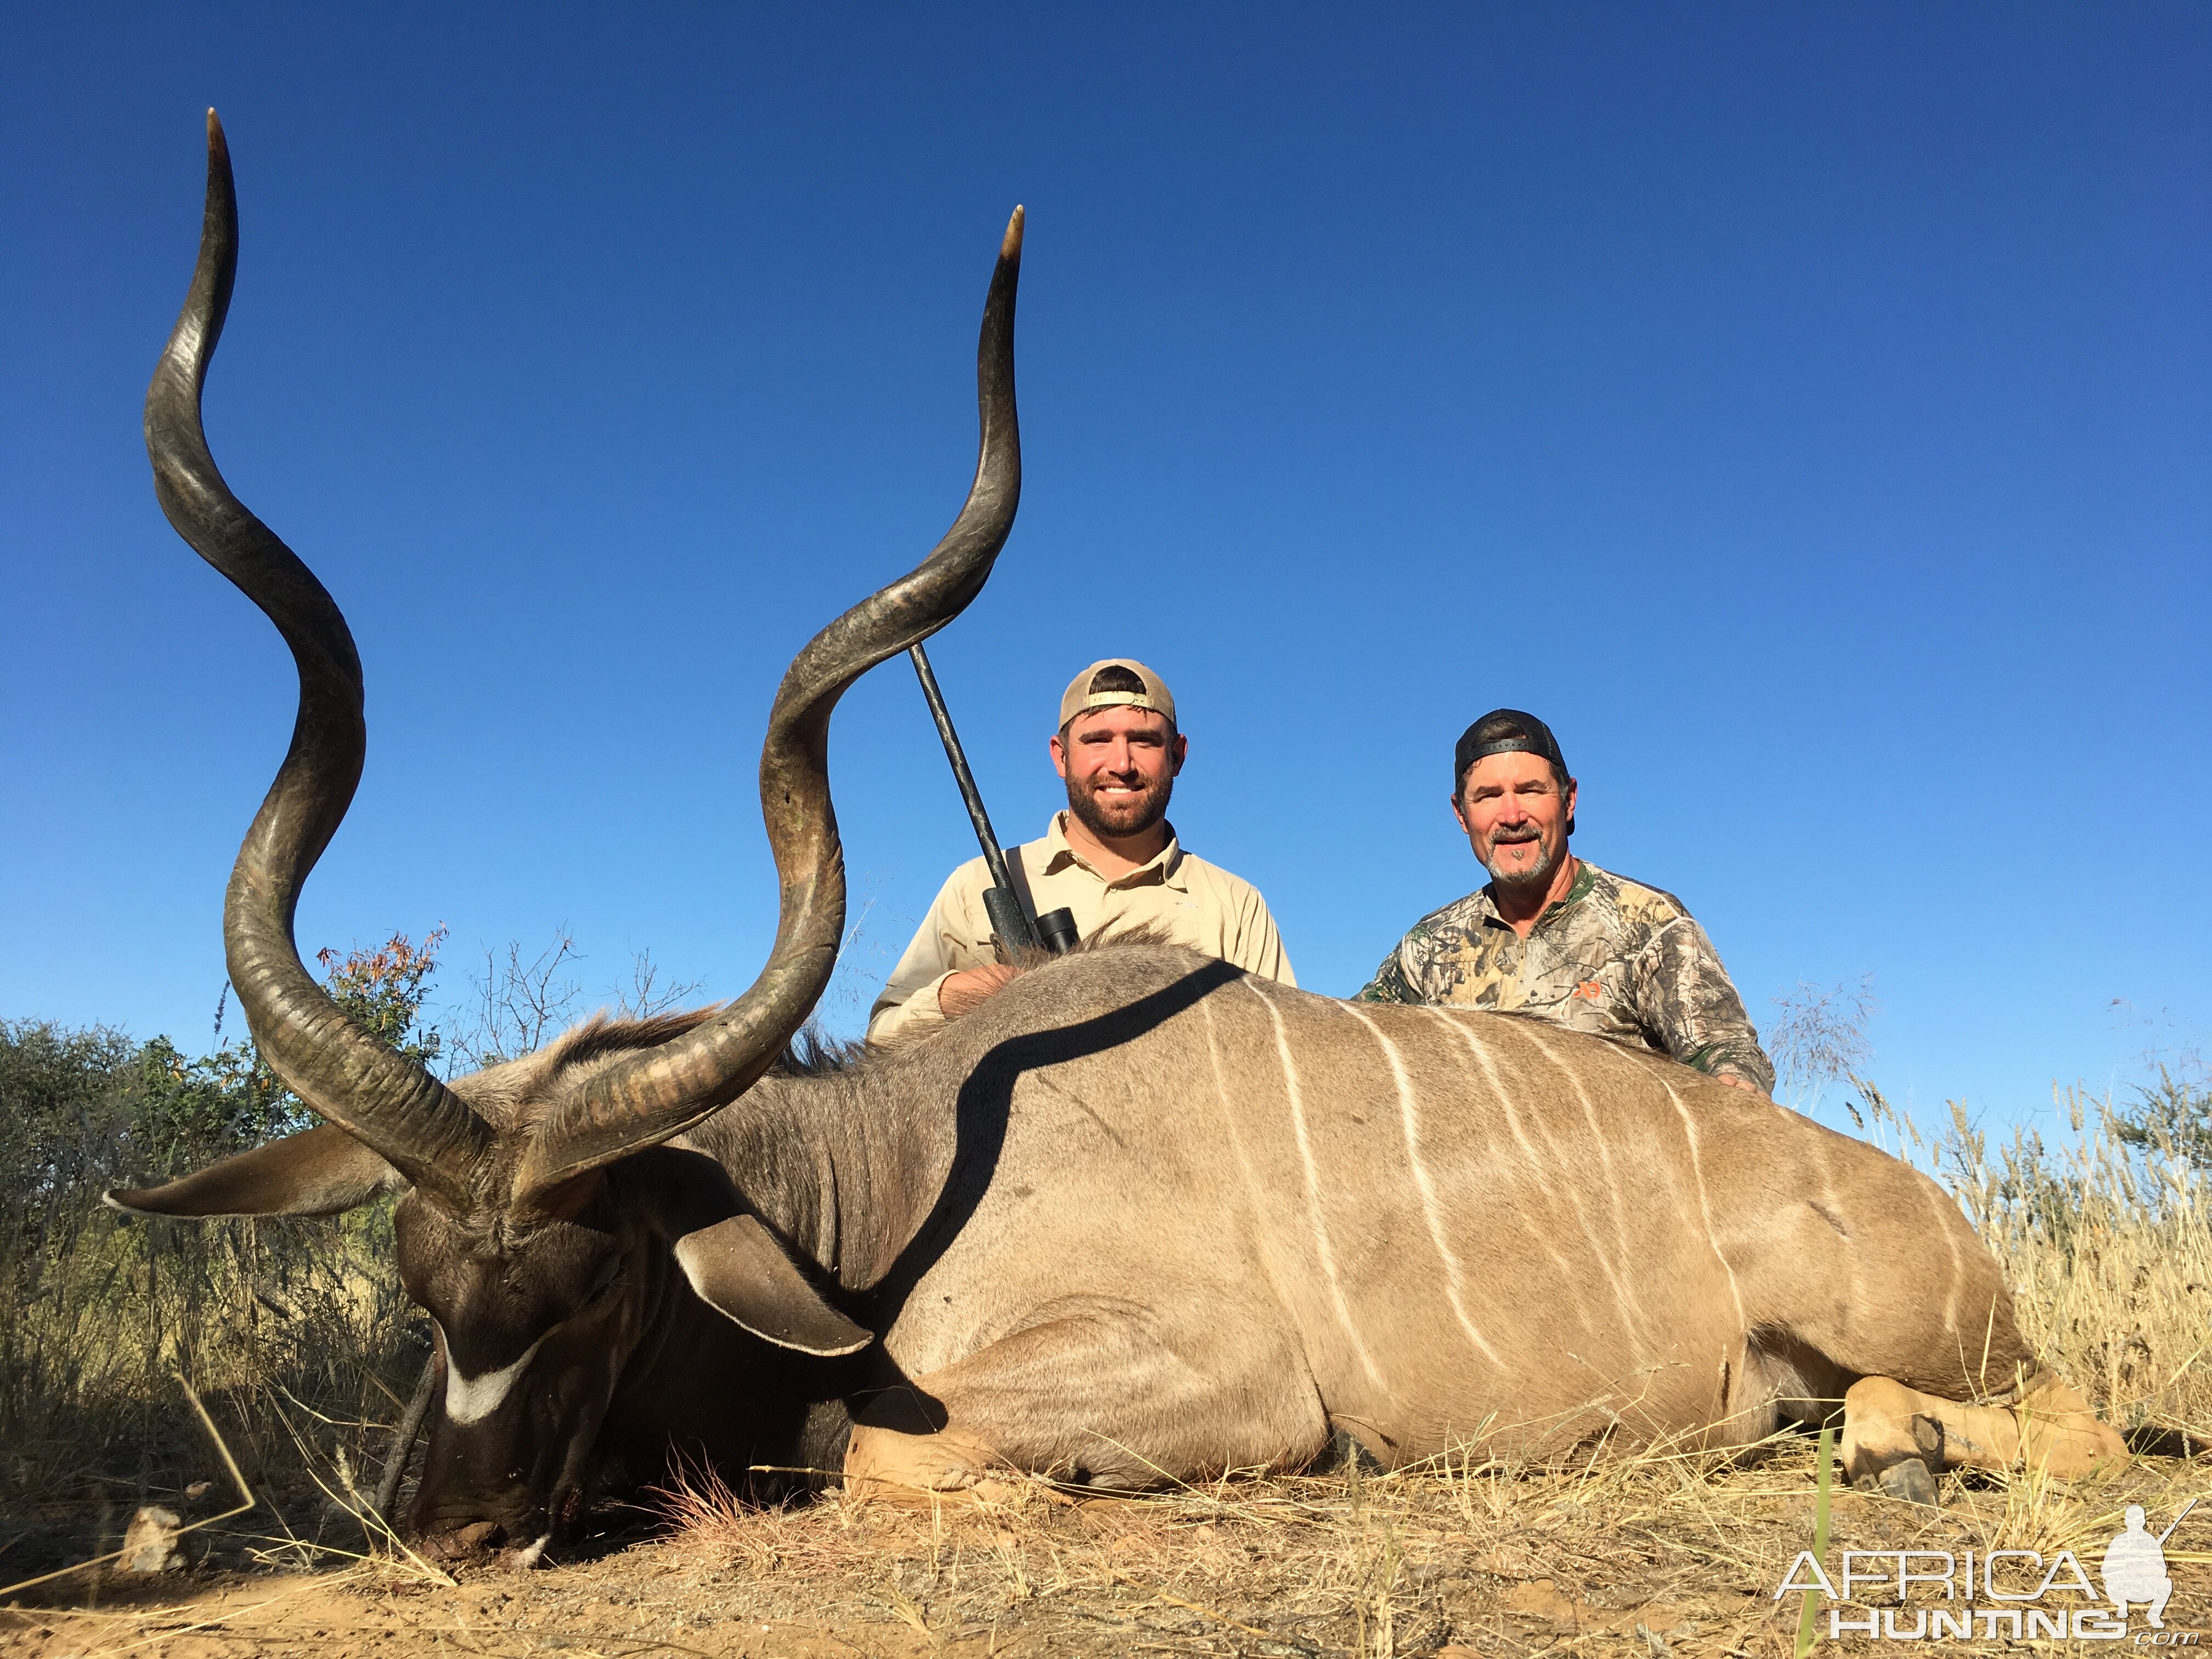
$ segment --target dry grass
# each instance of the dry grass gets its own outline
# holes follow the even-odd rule
[[[388,1217],[378,1212],[343,1222],[129,1223],[101,1213],[88,1218],[73,1252],[47,1266],[44,1295],[19,1310],[11,1335],[21,1370],[45,1386],[13,1414],[0,1468],[0,1505],[9,1518],[0,1583],[113,1547],[132,1510],[157,1502],[190,1517],[216,1500],[197,1493],[224,1474],[174,1379],[191,1377],[264,1502],[259,1522],[298,1563],[318,1544],[364,1542],[351,1487],[374,1488],[398,1416],[422,1364],[421,1322],[390,1269]],[[240,1539],[233,1559],[249,1559],[250,1542]]]
[[[1798,1598],[1773,1592],[1814,1529],[1812,1449],[1798,1441],[1754,1468],[1645,1452],[1567,1470],[1525,1469],[1473,1455],[1385,1476],[1238,1480],[1131,1499],[1079,1498],[1027,1482],[994,1499],[957,1498],[911,1508],[835,1498],[800,1509],[749,1510],[708,1479],[672,1483],[666,1502],[681,1528],[662,1543],[536,1574],[471,1578],[448,1591],[373,1579],[364,1569],[244,1584],[180,1605],[110,1609],[94,1622],[48,1614],[0,1632],[6,1659],[101,1659],[148,1644],[186,1659],[300,1650],[331,1659],[433,1648],[521,1659],[556,1649],[606,1655],[659,1651],[714,1656],[1164,1653],[1508,1658],[1541,1651],[1777,1659],[1793,1651]],[[1940,1512],[1850,1492],[1835,1498],[1836,1549],[2089,1548],[2112,1534],[2130,1500],[2166,1517],[2205,1481],[2203,1467],[2155,1462],[2100,1483],[1948,1480]],[[2212,1605],[2212,1553],[2180,1548],[2171,1549],[2183,1624]]]
[[[426,1352],[426,1322],[404,1296],[392,1262],[389,1204],[325,1220],[179,1222],[131,1218],[101,1205],[105,1188],[143,1186],[205,1164],[291,1126],[294,1115],[245,1047],[187,1061],[165,1040],[138,1045],[114,1033],[0,1022],[0,1503],[19,1523],[46,1508],[82,1505],[90,1492],[118,1506],[158,1498],[174,1505],[191,1484],[222,1475],[173,1377],[192,1378],[255,1484],[289,1494],[311,1490],[297,1452],[301,1437],[356,1469],[375,1458]],[[15,1535],[15,1559],[41,1547]]]
[[[991,1498],[928,1501],[920,1508],[834,1498],[799,1510],[749,1510],[718,1483],[690,1474],[672,1483],[663,1504],[676,1535],[657,1553],[665,1568],[715,1590],[723,1616],[837,1632],[871,1652],[859,1632],[902,1626],[939,1643],[1002,1652],[1027,1641],[1082,1651],[1204,1651],[1266,1654],[1505,1654],[1588,1646],[1647,1654],[1781,1655],[1792,1651],[1800,1603],[1774,1593],[1814,1530],[1813,1447],[1792,1438],[1750,1467],[1650,1449],[1567,1468],[1521,1468],[1472,1447],[1431,1466],[1382,1475],[1233,1480],[1127,1499],[1081,1498],[1031,1481]],[[1833,1499],[1834,1549],[2078,1551],[2091,1565],[2132,1502],[2166,1519],[2209,1484],[2203,1463],[2148,1458],[2118,1476],[2072,1484],[2034,1477],[1947,1476],[1940,1511],[1846,1491]],[[2188,1550],[2179,1535],[2169,1550],[2180,1608],[2212,1609],[2212,1551]],[[1858,1597],[1863,1605],[1897,1605],[1894,1595]]]
[[[2179,1157],[2125,1159],[2113,1135],[2101,1133],[2075,1139],[2045,1170],[2045,1213],[2033,1217],[2029,1205],[1980,1184],[1960,1183],[1963,1196],[1992,1248],[2014,1271],[2013,1285],[2028,1334],[2044,1351],[2060,1355],[2112,1421],[2129,1426],[2159,1423],[2202,1431],[2212,1426],[2212,1368],[2203,1364],[2212,1339],[2212,1232],[2203,1178]],[[2008,1159],[2015,1192],[2033,1181],[2036,1163],[2016,1153]],[[2083,1106],[2077,1095],[2070,1103],[2077,1130]]]

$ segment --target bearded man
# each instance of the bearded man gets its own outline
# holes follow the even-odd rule
[[[1740,999],[1707,936],[1674,896],[1605,871],[1569,852],[1578,789],[1546,723],[1516,709],[1496,709],[1469,726],[1455,748],[1453,814],[1492,880],[1481,889],[1423,918],[1384,960],[1358,1000],[1470,1007],[1518,1013],[1656,1050],[1738,1087],[1770,1093],[1774,1074]]]
[[[1048,751],[1066,789],[1068,808],[1055,814],[1043,838],[1007,850],[1008,878],[1030,915],[1067,908],[1082,938],[1140,927],[1269,979],[1296,984],[1273,920],[1260,892],[1246,881],[1183,850],[1164,813],[1188,750],[1170,691],[1152,671],[1131,659],[1097,662],[1076,676],[1064,693]],[[946,881],[871,1012],[868,1041],[885,1044],[925,1034],[980,1006],[1012,979],[1018,969],[1001,959],[981,897],[991,879],[981,856],[958,867]]]

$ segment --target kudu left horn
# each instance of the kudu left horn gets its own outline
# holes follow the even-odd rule
[[[201,392],[232,293],[239,240],[233,173],[222,127],[210,109],[205,209],[199,257],[189,293],[148,392],[144,428],[160,503],[178,533],[265,612],[292,649],[301,687],[291,745],[239,852],[226,896],[224,929],[228,971],[256,1042],[276,1074],[323,1119],[380,1156],[429,1200],[453,1214],[493,1212],[524,1225],[563,1183],[684,1131],[744,1091],[772,1063],[825,989],[842,934],[845,898],[842,854],[827,776],[827,730],[836,700],[864,672],[943,629],[979,593],[1012,526],[1021,487],[1012,345],[1024,213],[1013,210],[988,290],[979,344],[980,458],[967,502],[940,543],[915,568],[832,621],[792,661],[772,706],[759,769],[763,811],[781,883],[780,923],[770,957],[752,986],[698,1026],[595,1075],[525,1139],[502,1136],[419,1062],[394,1052],[343,1012],[304,968],[292,932],[300,889],[345,814],[362,774],[366,740],[361,660],[340,609],[308,568],[231,493],[212,459],[202,427]]]

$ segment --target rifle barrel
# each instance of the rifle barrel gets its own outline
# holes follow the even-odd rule
[[[2199,1500],[2192,1497],[2185,1504],[2164,1532],[2160,1534],[2157,1541],[2162,1547],[2188,1513],[2194,1508]]]
[[[975,830],[993,884],[1011,893],[1012,890],[1003,851],[992,826],[947,708],[922,645],[916,642],[908,652]]]

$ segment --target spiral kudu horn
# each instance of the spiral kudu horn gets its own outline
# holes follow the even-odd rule
[[[184,307],[153,378],[145,408],[145,434],[161,506],[179,535],[267,614],[292,650],[301,683],[298,712],[289,750],[240,849],[225,899],[224,933],[228,973],[260,1051],[276,1075],[315,1111],[383,1156],[420,1189],[451,1209],[471,1206],[490,1132],[468,1105],[416,1062],[396,1053],[347,1017],[303,967],[292,933],[300,889],[345,814],[361,775],[365,744],[362,670],[352,636],[337,605],[307,567],[232,494],[216,467],[202,430],[201,393],[232,293],[239,237],[233,178],[223,130],[211,109],[204,228],[197,267]]]
[[[831,713],[842,693],[866,670],[925,639],[957,617],[981,589],[1014,521],[1021,483],[1013,363],[1013,330],[1024,216],[1018,206],[1009,221],[984,307],[977,365],[981,433],[977,471],[963,510],[935,550],[909,574],[854,606],[817,635],[791,664],[773,704],[760,767],[763,811],[781,883],[781,921],[770,957],[751,988],[702,1025],[592,1078],[549,1115],[518,1170],[515,1196],[525,1203],[563,1182],[681,1132],[740,1094],[764,1072],[814,1007],[830,978],[843,927],[846,883],[827,770],[827,738]]]

